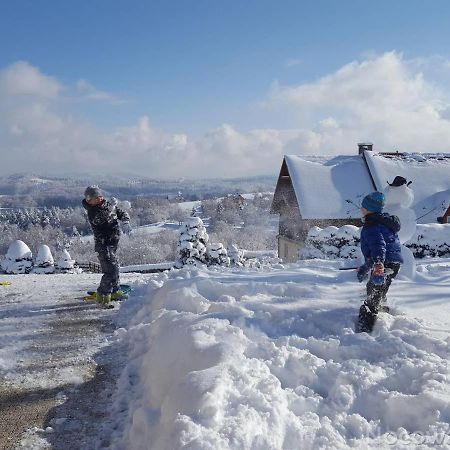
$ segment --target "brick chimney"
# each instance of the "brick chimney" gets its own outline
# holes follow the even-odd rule
[[[373,143],[358,143],[358,154],[360,155],[365,151],[372,151],[373,149]]]

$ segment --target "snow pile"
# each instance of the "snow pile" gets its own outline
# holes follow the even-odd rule
[[[450,257],[450,224],[419,224],[413,236],[407,243],[407,247],[411,249],[416,258],[433,257]]]
[[[230,260],[231,265],[240,267],[244,265],[244,251],[245,250],[239,249],[237,245],[233,244],[229,246],[227,250],[228,256]]]
[[[112,415],[117,421],[111,440],[113,449],[277,449],[410,448],[418,436],[423,438],[423,448],[432,448],[441,437],[449,438],[450,404],[450,339],[443,340],[430,335],[420,321],[407,316],[381,314],[372,335],[354,333],[354,325],[359,305],[358,297],[364,289],[354,281],[354,273],[336,271],[329,263],[314,268],[309,264],[269,273],[192,270],[185,269],[159,275],[150,284],[144,301],[127,331],[128,363],[119,380]],[[132,307],[129,301],[121,310]]]
[[[362,258],[359,246],[360,242],[360,228],[350,225],[345,225],[339,228],[332,226],[327,227],[323,229],[319,227],[314,227],[309,230],[305,243],[305,247],[300,250],[299,255],[300,259],[310,259],[314,258],[321,259],[350,259],[354,260]]]
[[[212,265],[229,266],[230,264],[230,259],[228,256],[227,251],[224,247],[222,243],[211,243],[207,245],[206,260],[208,265]]]
[[[34,265],[32,272],[38,274],[50,274],[55,272],[54,258],[53,257],[50,248],[46,245],[41,245],[38,250],[38,253]]]
[[[176,267],[180,268],[186,265],[193,266],[197,266],[206,263],[206,246],[209,240],[209,238],[204,225],[201,219],[197,217],[191,217],[183,223],[179,230],[179,238],[177,248],[177,256]]]
[[[67,249],[63,249],[60,254],[57,261],[56,266],[59,272],[64,273],[77,273],[82,270],[80,269],[75,267],[75,265],[76,261],[72,259]]]
[[[4,272],[8,274],[20,274],[29,273],[32,267],[32,253],[30,249],[23,241],[19,240],[14,240],[10,245],[4,260],[1,263],[1,267]]]

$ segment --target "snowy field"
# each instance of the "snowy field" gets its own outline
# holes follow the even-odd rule
[[[150,275],[123,274],[123,280],[134,285],[130,299],[114,310],[104,311],[79,299],[83,292],[99,281],[97,275],[39,275],[0,276],[0,280],[12,281],[12,286],[0,286],[0,372],[4,385],[45,391],[54,395],[55,406],[42,425],[33,425],[22,437],[21,448],[50,448],[78,436],[79,448],[144,449],[243,449],[450,448],[450,335],[450,260],[438,259],[419,264],[416,280],[395,279],[389,295],[393,314],[381,314],[372,334],[354,334],[354,324],[364,293],[364,284],[355,283],[355,271],[339,270],[335,262],[313,261],[261,269],[182,270]],[[108,367],[109,381],[96,395],[94,406],[77,403],[79,410],[70,412],[65,405],[74,405],[75,399],[86,394],[87,386],[99,377],[99,367]],[[82,324],[81,333],[51,334],[62,314],[67,329],[71,317]]]

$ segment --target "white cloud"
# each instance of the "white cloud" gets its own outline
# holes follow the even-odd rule
[[[4,96],[31,96],[49,99],[56,99],[62,90],[62,86],[57,80],[52,77],[44,75],[36,68],[32,66],[28,63],[23,61],[18,61],[0,72],[0,95]]]
[[[0,149],[2,157],[1,172],[33,171],[94,172],[132,172],[153,177],[227,177],[277,173],[284,153],[310,154],[356,154],[356,142],[371,140],[379,150],[427,151],[450,151],[449,99],[445,89],[439,89],[428,74],[437,70],[436,59],[424,60],[406,60],[398,53],[392,52],[348,64],[336,71],[312,82],[289,87],[274,83],[265,101],[266,111],[282,112],[283,116],[294,117],[299,125],[284,129],[267,128],[241,132],[227,123],[207,132],[201,138],[193,139],[184,134],[174,134],[154,127],[149,117],[143,116],[133,124],[107,131],[101,130],[89,122],[73,118],[71,114],[72,99],[63,96],[69,89],[52,77],[44,74],[28,63],[18,62],[0,71]],[[101,92],[81,79],[77,84],[79,98]],[[446,70],[447,61],[440,59],[439,70]],[[108,93],[102,100],[109,101]]]
[[[105,102],[113,104],[120,104],[124,102],[116,96],[108,92],[99,90],[92,85],[84,79],[81,79],[76,82],[76,90],[83,98],[88,100]]]
[[[289,68],[297,66],[302,64],[304,62],[300,59],[292,58],[290,58],[286,60],[284,64],[285,66],[285,67]]]
[[[406,151],[450,151],[450,123],[446,118],[450,99],[447,93],[425,78],[417,60],[407,61],[399,54],[394,51],[359,62],[353,62],[344,66],[337,71],[314,82],[295,86],[282,86],[274,83],[266,103],[272,107],[288,109],[302,125],[315,132],[320,140],[319,151],[332,151],[341,152],[345,149],[352,150],[357,140],[361,140],[363,136],[375,142],[378,149],[388,150],[394,148]],[[329,122],[330,118],[336,122],[332,127],[324,127],[324,120]],[[423,69],[424,60],[420,63]]]

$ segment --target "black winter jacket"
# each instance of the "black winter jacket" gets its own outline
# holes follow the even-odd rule
[[[92,228],[94,234],[96,249],[97,250],[98,245],[117,245],[119,240],[120,234],[119,220],[123,222],[129,222],[130,218],[127,212],[116,206],[115,202],[112,202],[104,200],[100,205],[92,206],[87,203],[86,200],[82,200],[82,206],[86,209],[89,222]]]

